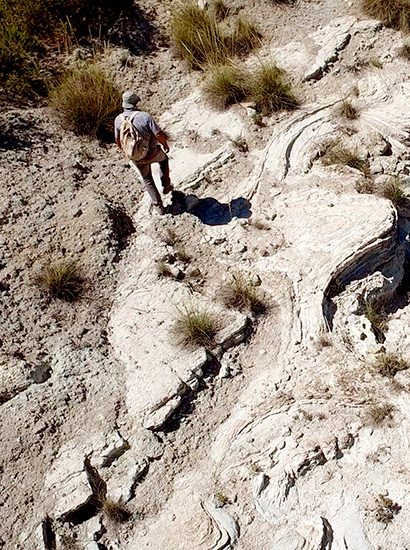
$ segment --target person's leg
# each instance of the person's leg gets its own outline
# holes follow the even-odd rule
[[[142,181],[147,192],[152,202],[155,206],[162,207],[162,200],[158,190],[153,179],[152,172],[150,164],[137,164],[131,161],[130,162],[131,166],[136,169],[141,177]]]
[[[166,155],[164,160],[159,161],[161,183],[163,188],[163,193],[166,194],[172,191],[173,187],[170,180],[169,171],[169,161],[167,156]]]

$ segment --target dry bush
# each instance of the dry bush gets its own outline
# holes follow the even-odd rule
[[[372,403],[368,408],[366,412],[365,420],[367,424],[374,427],[382,425],[386,420],[392,420],[395,408],[392,404],[388,403]]]
[[[331,347],[333,343],[329,335],[327,334],[321,334],[316,341],[316,346],[318,350],[322,350],[322,349],[327,347]]]
[[[239,273],[233,275],[231,280],[222,287],[219,292],[220,298],[225,306],[231,308],[236,309],[242,312],[252,313],[256,315],[260,315],[266,312],[268,308],[267,302],[257,287],[250,279]]]
[[[400,207],[405,206],[408,202],[408,198],[402,188],[402,184],[399,178],[393,177],[381,188],[380,192],[381,196],[389,200],[393,203],[395,207]]]
[[[51,105],[60,119],[64,128],[72,131],[79,135],[86,135],[104,140],[111,140],[113,121],[121,106],[121,95],[109,76],[100,68],[96,65],[91,65],[87,67],[74,69],[65,75],[51,91],[50,96]]]
[[[354,120],[358,118],[359,117],[359,113],[358,109],[348,100],[346,99],[341,102],[341,103],[337,109],[336,108],[336,113],[340,116],[348,120]]]
[[[374,182],[373,180],[369,178],[363,177],[356,182],[355,187],[356,191],[361,194],[371,194],[375,193],[375,187]]]
[[[362,0],[362,8],[365,14],[381,20],[386,25],[407,32],[410,30],[410,3],[406,0]]]
[[[84,291],[85,281],[78,266],[72,262],[61,262],[59,263],[51,264],[43,268],[39,274],[35,278],[35,283],[52,297],[71,302],[79,298]]]
[[[156,269],[158,277],[169,278],[174,278],[174,276],[170,267],[164,260],[159,260],[156,265]]]
[[[230,140],[235,147],[241,152],[245,153],[249,151],[249,148],[245,137],[240,134],[239,135],[232,137],[230,137]]]
[[[284,72],[272,63],[260,65],[251,76],[249,87],[249,96],[255,104],[258,111],[264,115],[268,115],[275,111],[282,110],[291,110],[297,107],[298,103],[291,89],[290,84],[286,81]]]
[[[211,67],[207,75],[204,86],[204,91],[209,102],[215,107],[224,109],[231,105],[239,102],[245,99],[247,92],[247,80],[245,72],[238,67],[232,64],[224,64]]]
[[[337,143],[331,143],[321,158],[324,165],[345,165],[360,171],[368,178],[370,175],[370,170],[368,161],[363,159],[355,152],[348,149]]]
[[[410,367],[409,362],[404,360],[403,358],[395,354],[389,353],[382,353],[377,356],[374,366],[375,370],[380,374],[389,378],[393,378],[397,373]]]
[[[389,498],[385,496],[380,494],[377,498],[376,503],[377,506],[375,512],[375,516],[376,520],[382,523],[387,524],[391,522],[394,518],[400,511],[401,507],[399,504],[395,503]]]
[[[201,346],[208,348],[215,346],[215,337],[219,327],[219,322],[215,315],[205,310],[201,310],[193,306],[186,306],[178,310],[177,316],[175,320],[172,332],[178,343],[183,346],[189,348]]]

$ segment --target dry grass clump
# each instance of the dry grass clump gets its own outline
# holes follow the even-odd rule
[[[399,178],[393,177],[381,188],[380,195],[389,200],[393,203],[395,207],[400,207],[405,206],[408,202],[408,198],[402,188],[402,184]]]
[[[195,69],[199,69],[205,64],[216,64],[224,62],[228,56],[228,49],[226,43],[224,32],[218,24],[217,19],[213,15],[197,6],[192,0],[187,2],[180,2],[173,10],[171,18],[171,34],[174,46],[179,55],[187,61],[191,68]]]
[[[211,5],[210,8],[217,22],[218,21],[219,22],[223,20],[229,15],[230,11],[229,7],[227,7],[223,0],[214,0]]]
[[[254,103],[258,111],[264,115],[268,115],[275,111],[282,110],[293,110],[299,105],[291,89],[290,84],[286,81],[284,72],[272,63],[266,63],[257,68],[251,77],[249,95]]]
[[[35,277],[35,283],[52,297],[70,302],[74,301],[80,297],[84,290],[85,282],[77,265],[72,262],[62,262],[51,264],[43,268],[39,274]]]
[[[356,182],[355,187],[356,191],[361,194],[372,194],[375,192],[375,188],[374,181],[370,178],[363,177]]]
[[[393,500],[385,496],[380,494],[377,498],[376,502],[377,506],[375,512],[375,519],[380,522],[386,524],[390,523],[394,518],[401,510],[401,506],[393,501]]]
[[[228,47],[232,55],[242,56],[246,55],[261,45],[261,35],[256,25],[243,17],[239,17],[235,22],[231,34],[227,36]]]
[[[374,403],[370,405],[367,411],[365,419],[368,425],[375,427],[383,424],[387,420],[392,420],[395,407],[391,404],[386,402],[384,403]]]
[[[114,523],[123,523],[129,520],[131,516],[131,514],[125,507],[121,502],[117,502],[109,498],[105,498],[102,503],[102,510],[106,518],[110,521]]]
[[[242,274],[238,273],[233,275],[231,280],[222,287],[220,291],[220,296],[221,300],[226,307],[236,309],[242,312],[252,313],[256,315],[260,315],[266,312],[268,307],[266,301],[258,290],[257,286],[248,278],[247,278]]]
[[[380,374],[389,378],[393,378],[400,371],[408,369],[410,366],[409,362],[404,360],[403,358],[395,354],[389,353],[382,353],[377,356],[374,366],[375,370]]]
[[[202,9],[193,0],[179,1],[172,11],[171,20],[171,36],[175,49],[180,56],[187,61],[191,69],[202,69],[207,65],[225,64],[232,56],[245,55],[260,45],[261,41],[261,36],[255,24],[251,23],[243,17],[235,19],[231,26],[221,25],[220,21],[228,15],[227,8],[220,2],[214,4],[209,11]]]
[[[398,51],[399,55],[405,59],[410,60],[410,43],[409,41],[405,41]]]
[[[350,101],[346,99],[341,102],[341,103],[337,109],[336,108],[336,113],[340,116],[348,120],[354,120],[358,118],[359,116],[359,112],[357,108],[353,105],[351,101]]]
[[[247,80],[245,72],[238,67],[230,63],[230,64],[219,65],[211,67],[207,75],[204,86],[204,91],[209,102],[215,107],[224,109],[233,104],[243,101],[247,94]]]
[[[385,304],[383,300],[375,298],[370,298],[365,301],[363,308],[363,313],[370,322],[371,324],[377,340],[381,343],[383,340],[383,335],[387,328],[387,324],[388,316],[385,308]]]
[[[121,96],[120,92],[113,83],[111,78],[97,65],[91,65],[87,67],[74,69],[65,75],[51,91],[50,96],[51,105],[59,116],[65,129],[71,130],[78,135],[85,135],[107,140],[111,138],[113,121],[121,106]]]
[[[219,327],[219,322],[215,315],[206,310],[201,310],[194,306],[186,306],[179,310],[173,328],[173,336],[175,336],[179,344],[189,348],[202,346],[208,348],[215,346],[215,337]]]
[[[337,143],[332,143],[327,149],[322,157],[323,164],[328,165],[345,165],[362,172],[366,177],[370,177],[370,170],[368,161],[363,159],[355,152],[348,149]]]
[[[406,0],[362,0],[362,8],[365,14],[381,20],[386,25],[407,32],[410,30],[410,3]]]

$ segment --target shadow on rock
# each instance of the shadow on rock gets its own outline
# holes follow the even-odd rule
[[[171,203],[167,208],[167,212],[175,215],[179,215],[186,212],[191,214],[196,217],[203,223],[207,225],[224,225],[229,223],[234,218],[250,218],[252,214],[250,201],[242,197],[231,200],[230,203],[222,203],[213,197],[199,198],[194,194],[187,195],[179,191],[173,191]]]

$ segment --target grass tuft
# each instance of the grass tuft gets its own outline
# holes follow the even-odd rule
[[[211,5],[211,10],[217,22],[223,21],[230,13],[230,9],[226,5],[223,0],[214,0]]]
[[[284,72],[275,65],[271,63],[261,65],[253,74],[251,78],[249,95],[254,102],[258,111],[264,115],[268,115],[275,111],[284,110],[290,110],[294,109],[299,105],[291,90],[291,86],[285,79]]]
[[[256,25],[243,17],[239,17],[235,21],[233,29],[231,33],[227,38],[228,46],[231,55],[245,56],[261,45],[261,35]]]
[[[410,60],[410,42],[406,40],[400,48],[398,53],[401,57],[407,60]]]
[[[243,101],[247,94],[246,75],[244,71],[232,64],[225,64],[211,67],[207,75],[204,87],[205,94],[209,102],[216,108],[224,109],[233,104]]]
[[[370,322],[374,333],[376,337],[377,341],[382,342],[384,339],[384,333],[386,330],[388,325],[387,324],[388,316],[386,311],[384,302],[382,300],[375,298],[370,298],[365,301],[363,308],[363,313]]]
[[[39,274],[35,279],[35,283],[52,297],[70,302],[74,301],[80,297],[84,290],[85,282],[76,264],[71,262],[59,262],[61,263],[51,264],[43,268]]]
[[[386,25],[402,31],[407,32],[410,30],[410,3],[406,0],[362,0],[362,9],[366,15],[379,19]]]
[[[219,323],[215,316],[208,311],[199,309],[193,306],[186,306],[179,310],[173,328],[173,334],[176,338],[179,344],[189,348],[202,346],[208,348],[215,346],[215,337],[219,327]]]
[[[220,291],[220,296],[221,300],[226,307],[236,309],[242,312],[252,313],[256,315],[260,315],[266,313],[268,307],[266,302],[255,284],[249,279],[242,274],[238,273],[233,275],[232,280],[225,284]]]
[[[322,163],[328,166],[337,164],[338,165],[346,165],[363,173],[365,177],[370,177],[370,169],[368,161],[361,158],[357,153],[346,148],[337,143],[331,143],[323,155],[322,158]]]
[[[357,108],[348,100],[344,99],[336,110],[337,114],[343,118],[347,119],[348,120],[354,120],[358,118],[359,116],[359,112]]]
[[[385,198],[391,201],[395,207],[400,207],[405,206],[408,202],[408,198],[402,188],[402,183],[398,177],[393,177],[381,188],[381,195]]]
[[[228,58],[228,50],[224,34],[215,16],[199,7],[192,1],[186,2],[179,2],[172,12],[171,19],[171,35],[174,46],[178,54],[188,62],[189,66],[193,69],[200,69],[205,64],[214,64],[223,63]]]
[[[401,357],[395,354],[389,353],[382,353],[377,356],[374,366],[375,370],[380,374],[389,378],[393,378],[397,373],[410,367],[410,364]]]
[[[386,420],[393,420],[393,413],[395,409],[393,405],[387,402],[385,403],[374,403],[370,405],[367,411],[366,418],[367,424],[374,427],[382,425]]]
[[[102,504],[102,509],[105,516],[108,520],[114,523],[123,523],[129,520],[131,516],[131,514],[125,507],[121,502],[117,502],[111,499],[105,498]]]
[[[83,68],[78,68],[68,72],[51,91],[50,96],[51,105],[60,119],[64,128],[72,131],[78,135],[86,135],[107,141],[111,139],[113,121],[121,106],[121,94],[112,82],[111,78],[100,68],[96,64]]]

